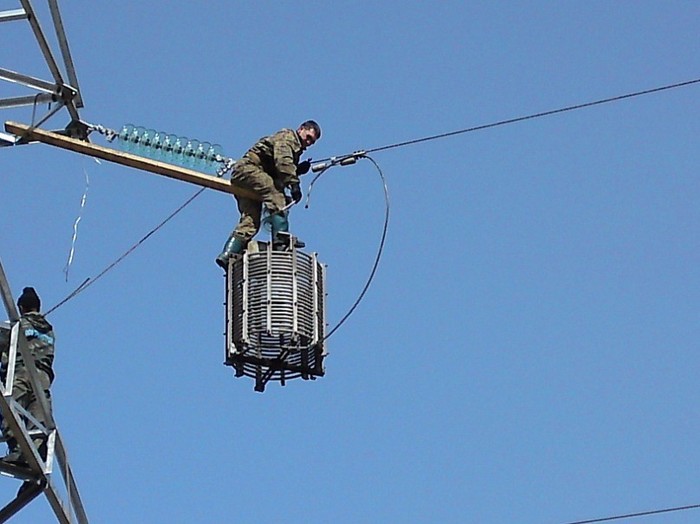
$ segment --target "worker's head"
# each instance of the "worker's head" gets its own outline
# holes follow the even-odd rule
[[[21,296],[18,298],[17,303],[21,314],[29,312],[39,312],[41,305],[40,299],[33,287],[25,287]]]
[[[301,141],[302,145],[305,149],[310,146],[314,144],[321,136],[321,130],[319,125],[313,120],[307,120],[300,125],[297,131],[297,133]]]

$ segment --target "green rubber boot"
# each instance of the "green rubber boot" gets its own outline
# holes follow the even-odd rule
[[[293,248],[301,248],[305,247],[305,243],[289,233],[289,224],[286,213],[271,215],[270,219],[272,234],[272,249],[275,251],[287,251]]]
[[[228,262],[230,257],[235,254],[240,254],[244,248],[243,242],[232,233],[224,245],[222,252],[216,257],[216,262],[225,272],[228,268]]]

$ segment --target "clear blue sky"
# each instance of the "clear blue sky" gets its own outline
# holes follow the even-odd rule
[[[209,190],[93,286],[49,316],[57,335],[55,412],[89,517],[95,523],[307,523],[408,522],[553,524],[700,502],[698,384],[700,324],[699,85],[375,154],[388,180],[392,213],[386,250],[373,284],[358,310],[328,342],[327,376],[314,382],[296,381],[257,394],[250,379],[236,379],[224,362],[224,278],[213,261],[238,216],[232,198]],[[324,130],[309,156],[320,158],[460,129],[700,77],[697,25],[700,5],[689,1],[489,2],[175,2],[61,2],[62,12],[85,103],[83,119],[117,129],[127,122],[222,144],[227,155],[238,157],[260,136],[314,117]],[[197,190],[194,186],[37,144],[2,150],[1,258],[15,295],[26,285],[36,286],[48,309],[89,277],[94,277]],[[370,162],[330,171],[316,184],[310,210],[294,209],[292,227],[328,266],[328,319],[332,328],[352,304],[367,278],[379,242],[384,212],[382,186]],[[49,78],[26,23],[0,24],[3,46],[0,66]],[[68,283],[63,273],[88,172],[90,185]],[[54,522],[43,497],[21,512],[14,523]],[[632,520],[652,524],[698,523],[700,510]],[[0,112],[4,120],[31,121],[31,108]],[[0,497],[10,500],[18,483],[0,479]],[[69,118],[63,112],[45,127],[62,128]],[[0,0],[0,9],[15,9],[20,2]],[[0,95],[15,95],[13,86],[2,83]]]

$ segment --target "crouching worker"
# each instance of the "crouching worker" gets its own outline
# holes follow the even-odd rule
[[[51,410],[50,386],[54,378],[53,366],[54,354],[54,335],[52,326],[40,312],[40,299],[33,287],[25,287],[17,302],[20,315],[20,329],[28,342],[28,348],[38,373],[39,383],[47,399],[49,410]],[[19,350],[16,357],[14,380],[12,394],[13,399],[43,425],[46,426],[47,422],[37,398],[33,391],[29,375]],[[22,456],[19,446],[7,422],[3,420],[0,428],[7,441],[9,453],[0,460],[17,465],[26,465],[26,461]],[[4,336],[0,341],[0,352],[2,364],[1,370],[3,381],[6,381],[10,341]],[[34,437],[34,443],[44,460],[46,459],[46,437],[42,435]]]
[[[260,201],[242,197],[235,195],[240,216],[238,224],[227,240],[222,251],[216,259],[217,264],[226,270],[228,266],[228,260],[232,255],[242,253],[251,239],[259,232],[263,205],[270,214],[273,249],[284,249],[289,240],[288,234],[289,226],[287,218],[285,188],[289,188],[292,200],[298,203],[302,197],[299,176],[307,173],[310,167],[310,159],[300,163],[300,155],[320,138],[321,130],[318,124],[311,119],[300,125],[297,130],[283,129],[271,135],[262,138],[248,150],[242,158],[236,162],[231,178],[231,183],[252,191],[259,196]],[[303,247],[303,243],[297,243],[297,247]]]

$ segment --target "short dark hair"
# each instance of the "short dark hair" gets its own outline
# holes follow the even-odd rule
[[[301,129],[310,129],[314,130],[316,137],[316,139],[320,139],[321,135],[321,129],[319,125],[316,121],[312,120],[308,120],[304,122],[298,127]]]

